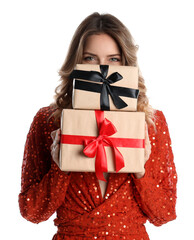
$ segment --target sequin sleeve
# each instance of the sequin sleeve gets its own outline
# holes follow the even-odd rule
[[[135,185],[135,196],[138,203],[140,207],[144,213],[148,218],[150,222],[157,226],[161,225],[176,218],[175,206],[176,202],[176,190],[177,176],[175,167],[173,159],[173,155],[171,147],[171,140],[169,134],[168,128],[165,117],[161,111],[157,111],[156,116],[156,132],[153,128],[149,128],[149,136],[151,143],[152,148],[150,157],[145,166],[146,173],[143,178],[137,179],[133,178]]]
[[[49,140],[51,144],[50,131],[51,131],[47,125],[48,125],[46,120],[48,113],[45,109],[41,109],[36,115],[31,125],[30,130],[28,134],[25,146],[22,170],[21,192],[19,195],[19,204],[21,215],[28,220],[32,222],[37,223],[47,220],[56,210],[62,203],[65,197],[66,192],[69,181],[70,176],[61,171],[51,158]]]

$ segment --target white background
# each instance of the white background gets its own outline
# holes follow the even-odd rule
[[[57,230],[53,223],[54,215],[47,221],[39,224],[33,224],[27,221],[20,216],[18,205],[18,196],[20,188],[21,167],[25,140],[32,120],[39,108],[49,105],[53,100],[54,90],[58,84],[59,77],[57,72],[63,63],[72,36],[79,23],[87,16],[96,11],[103,13],[111,13],[120,19],[128,27],[139,47],[138,56],[140,68],[145,79],[151,105],[155,108],[162,110],[166,117],[170,130],[178,176],[177,220],[158,228],[148,223],[146,224],[151,240],[194,239],[193,232],[194,199],[193,188],[193,170],[194,164],[193,149],[193,136],[194,132],[193,123],[194,119],[193,108],[193,71],[194,41],[193,26],[194,18],[192,0],[167,0],[122,0],[118,1],[102,0],[95,1],[35,0],[31,1],[25,0],[5,0],[0,2],[0,47],[1,115],[0,119],[1,141],[1,171],[0,175],[1,193],[0,201],[1,235],[5,239],[33,240],[38,239],[44,240],[51,239]]]

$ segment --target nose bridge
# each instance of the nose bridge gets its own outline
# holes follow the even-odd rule
[[[99,57],[99,64],[102,65],[107,65],[107,61],[106,58],[102,57]]]

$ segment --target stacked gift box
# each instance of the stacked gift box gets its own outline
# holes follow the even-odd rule
[[[137,101],[139,92],[138,87],[138,67],[126,66],[78,64],[70,76],[73,81],[73,88],[72,101],[73,109],[65,109],[62,111],[61,124],[61,138],[60,161],[60,168],[64,171],[89,172],[96,172],[97,179],[104,180],[103,172],[142,172],[144,168],[144,146],[145,124],[145,112],[137,112]]]

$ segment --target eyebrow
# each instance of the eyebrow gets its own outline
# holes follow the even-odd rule
[[[117,53],[113,54],[108,55],[108,57],[119,56],[121,56],[121,54]],[[85,52],[82,54],[89,54],[87,55],[97,56],[97,55],[90,52]]]

